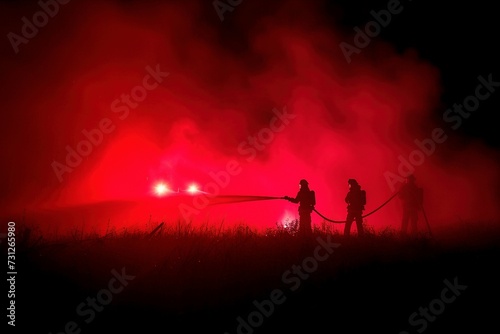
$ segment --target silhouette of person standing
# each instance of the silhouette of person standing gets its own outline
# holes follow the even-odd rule
[[[308,237],[312,235],[311,218],[311,213],[313,210],[316,203],[315,200],[315,192],[309,189],[308,183],[305,179],[301,179],[299,183],[300,190],[298,192],[295,198],[292,198],[286,195],[284,198],[289,201],[293,203],[299,203],[298,211],[299,213],[299,231],[300,235],[304,237]]]
[[[347,204],[347,214],[345,226],[344,231],[344,236],[349,236],[352,223],[355,219],[357,228],[358,236],[363,236],[364,232],[362,222],[362,213],[365,208],[363,207],[366,203],[366,193],[361,187],[355,179],[349,179],[348,182],[349,187],[349,191],[345,197],[345,201]]]
[[[414,175],[410,175],[406,178],[406,182],[400,189],[398,196],[402,200],[403,214],[401,224],[401,234],[406,236],[408,228],[408,224],[410,224],[411,232],[412,235],[416,235],[417,231],[418,211],[422,208],[423,196],[423,192],[421,188],[416,185],[415,181],[416,179]]]

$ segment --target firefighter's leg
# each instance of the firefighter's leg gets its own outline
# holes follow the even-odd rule
[[[302,236],[308,236],[312,233],[311,226],[311,215],[309,212],[301,211],[300,213],[299,211],[300,222],[299,231]]]
[[[408,226],[409,215],[407,210],[405,209],[403,212],[402,220],[401,225],[401,233],[402,235],[406,235]]]
[[[409,218],[410,225],[412,235],[416,235],[417,233],[417,229],[418,211],[413,209]]]
[[[351,225],[354,219],[353,214],[350,212],[348,212],[344,229],[344,234],[345,236],[349,236],[350,234]]]
[[[310,237],[312,234],[312,226],[311,213],[309,212],[306,213],[305,229],[305,233],[307,237]]]
[[[356,224],[357,228],[358,236],[363,236],[364,234],[363,226],[362,224],[363,220],[362,217],[362,212],[357,212],[356,215]]]
[[[311,246],[312,248],[312,244],[311,221],[311,216],[309,212],[299,212],[300,219],[299,234],[301,241],[301,251],[305,254],[310,254],[312,251]]]

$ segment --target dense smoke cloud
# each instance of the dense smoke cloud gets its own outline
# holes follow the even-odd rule
[[[134,207],[134,223],[154,212],[155,219],[183,219],[178,202],[165,197],[152,208],[140,201],[153,196],[151,190],[159,179],[180,190],[195,181],[202,189],[222,172],[230,174],[230,180],[219,188],[221,194],[279,196],[296,194],[300,178],[306,178],[317,195],[317,209],[336,220],[345,218],[345,196],[348,178],[356,178],[368,194],[368,211],[385,201],[401,183],[388,175],[401,177],[402,165],[413,165],[418,183],[425,188],[427,213],[436,225],[470,220],[487,221],[498,217],[498,154],[478,142],[462,141],[449,123],[435,117],[449,109],[439,101],[442,92],[439,69],[421,59],[416,50],[397,51],[389,44],[379,40],[347,62],[338,44],[353,38],[327,19],[322,6],[304,2],[283,2],[263,7],[251,3],[239,5],[222,23],[210,2],[124,2],[84,3],[74,1],[60,6],[57,14],[27,43],[19,44],[17,54],[9,41],[1,44],[1,62],[4,111],[1,124],[4,172],[0,179],[4,211],[17,213],[24,208],[53,207],[122,200]],[[273,226],[275,222],[296,215],[296,206],[284,201],[253,202],[242,204],[196,207],[192,198],[184,198],[183,203],[195,209],[188,218],[217,222],[224,218],[231,222],[241,221],[257,227]],[[1,12],[3,32],[22,33],[23,17],[31,18],[40,5],[3,4]],[[399,227],[400,208],[395,201],[367,220],[374,228]],[[229,162],[237,162],[234,175],[227,171]],[[487,79],[489,73],[477,73]],[[103,208],[102,219],[109,214]],[[442,128],[439,136],[433,131]]]

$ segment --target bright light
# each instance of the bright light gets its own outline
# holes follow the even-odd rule
[[[189,194],[194,194],[200,192],[200,191],[197,185],[196,184],[192,184],[188,186],[187,192],[191,193]]]
[[[284,229],[293,229],[295,225],[294,223],[296,220],[296,216],[291,211],[287,210],[286,209],[282,216],[280,221]]]
[[[154,191],[157,196],[164,196],[169,190],[166,184],[162,182],[160,182],[156,184],[154,188]]]

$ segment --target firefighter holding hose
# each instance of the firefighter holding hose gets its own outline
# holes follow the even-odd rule
[[[348,181],[349,191],[346,196],[345,201],[347,204],[347,214],[346,221],[344,229],[344,236],[350,236],[350,232],[353,221],[356,221],[357,232],[360,237],[364,235],[363,224],[363,220],[362,213],[365,208],[366,202],[366,193],[355,179],[349,179]]]
[[[301,179],[299,183],[299,190],[295,198],[284,196],[284,200],[285,199],[293,203],[299,203],[298,211],[299,213],[299,233],[304,237],[309,237],[312,235],[311,218],[311,214],[313,210],[316,203],[315,196],[315,192],[309,189],[309,184],[305,179]]]

